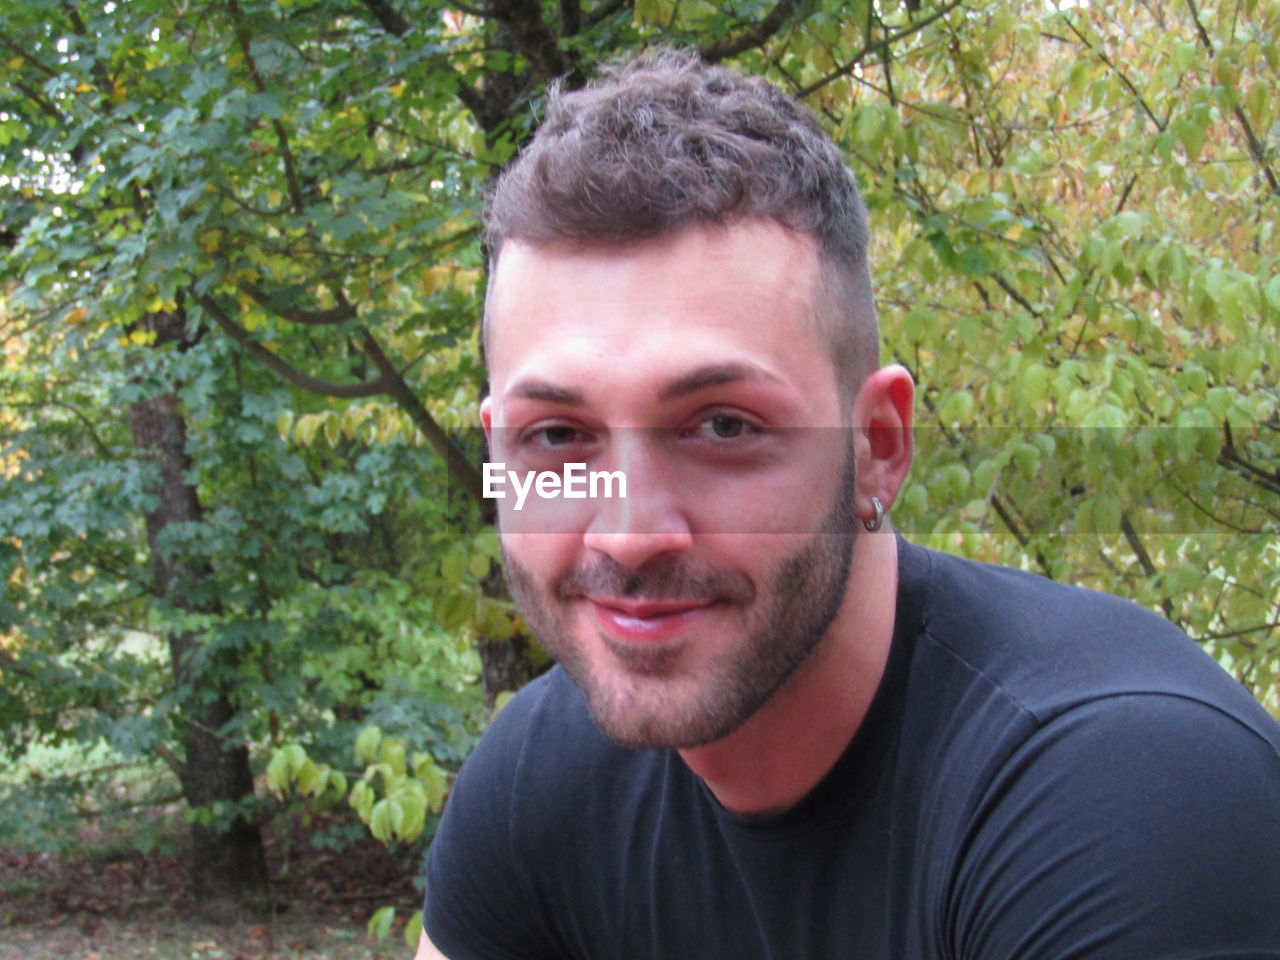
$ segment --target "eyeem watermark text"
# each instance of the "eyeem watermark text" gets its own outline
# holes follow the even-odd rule
[[[483,466],[483,497],[493,499],[505,499],[507,495],[506,486],[509,482],[516,495],[515,510],[520,512],[531,490],[543,499],[627,498],[627,479],[623,471],[587,471],[585,463],[564,463],[561,474],[554,471],[525,471],[522,479],[520,472],[506,469],[506,462],[485,462]]]

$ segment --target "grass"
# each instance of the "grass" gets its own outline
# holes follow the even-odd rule
[[[334,816],[305,828],[295,819],[283,818],[269,825],[264,834],[273,897],[281,908],[268,922],[218,925],[201,922],[187,885],[187,828],[179,806],[104,809],[101,805],[52,808],[39,802],[29,772],[10,765],[0,773],[7,810],[0,811],[0,960],[373,960],[408,959],[414,952],[402,936],[404,925],[421,901],[413,880],[421,867],[417,857],[407,851],[391,854],[357,824]],[[369,916],[385,904],[397,907],[397,924],[386,939],[375,942],[366,933]],[[74,756],[65,751],[41,759],[49,770],[105,761],[97,754]],[[44,851],[33,845],[46,821],[59,827],[57,837],[44,836]],[[337,849],[321,849],[310,842],[321,825]],[[131,779],[111,786],[127,801],[139,787]]]
[[[413,954],[402,938],[394,937],[375,944],[355,927],[300,916],[268,924],[228,928],[176,922],[122,921],[112,918],[63,917],[38,925],[0,929],[0,959],[7,960],[202,960],[405,960]]]
[[[0,851],[0,960],[358,960],[407,960],[413,953],[401,934],[417,899],[407,869],[374,843],[326,861],[320,853],[305,864],[294,854],[293,869],[325,880],[307,896],[308,884],[275,878],[272,891],[289,906],[267,922],[216,925],[195,920],[195,906],[185,888],[186,869],[182,857],[157,852],[104,859]],[[379,943],[365,933],[368,916],[387,901],[400,904],[395,932]],[[369,891],[359,888],[370,878],[377,886]],[[387,888],[389,870],[400,879]]]
[[[269,921],[218,925],[201,922],[187,885],[187,827],[178,804],[151,806],[148,799],[172,793],[176,786],[160,766],[125,762],[105,745],[86,747],[71,743],[54,746],[31,745],[20,759],[0,754],[0,960],[407,960],[414,952],[402,936],[405,924],[421,902],[413,881],[422,864],[411,851],[389,852],[349,815],[329,814],[305,827],[296,819],[283,818],[267,826],[263,839],[278,912]],[[396,925],[384,940],[374,941],[366,934],[368,919],[380,906],[397,907]],[[92,786],[75,791],[46,789],[53,784],[78,781]],[[330,849],[312,844],[323,827]]]

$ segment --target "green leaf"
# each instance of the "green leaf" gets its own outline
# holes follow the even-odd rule
[[[1178,41],[1173,44],[1172,55],[1172,63],[1175,70],[1179,73],[1185,73],[1191,68],[1201,54],[1200,49],[1194,41]]]
[[[430,810],[438,813],[443,809],[444,801],[447,794],[447,780],[445,770],[433,764],[422,769],[418,774],[425,790],[425,801]],[[495,709],[499,709],[495,703]]]
[[[384,843],[388,843],[399,835],[404,824],[404,809],[399,801],[389,798],[384,798],[375,802],[370,812],[369,823],[370,830],[374,837]]]
[[[382,739],[382,732],[377,726],[370,726],[363,729],[357,737],[354,746],[355,753],[357,758],[366,762],[372,763],[378,755],[378,749]]]
[[[411,915],[404,929],[404,938],[407,945],[412,949],[416,949],[423,930],[423,919],[421,910],[416,910]]]
[[[1041,457],[1038,448],[1028,443],[1022,443],[1016,449],[1013,455],[1013,460],[1020,474],[1026,479],[1034,479],[1039,469]]]
[[[383,940],[388,936],[394,923],[396,912],[393,906],[384,906],[379,908],[371,915],[367,925],[368,935],[375,940]]]
[[[379,762],[388,766],[396,777],[404,775],[407,769],[405,741],[400,738],[387,738],[381,742],[378,751]]]
[[[1127,426],[1128,417],[1125,411],[1121,408],[1112,404],[1104,404],[1091,410],[1083,417],[1082,426],[1086,428],[1115,430]]]
[[[1185,147],[1188,158],[1193,161],[1199,158],[1205,141],[1205,126],[1192,117],[1184,117],[1173,124],[1173,130],[1175,134]]]
[[[1047,399],[1050,380],[1050,374],[1047,368],[1039,363],[1032,363],[1023,367],[1020,377],[1021,386],[1028,404],[1032,407],[1041,407]]]
[[[972,393],[967,390],[956,390],[948,393],[939,405],[938,410],[938,417],[945,424],[955,424],[968,421],[972,414],[974,407],[974,399]]]
[[[288,757],[281,750],[277,750],[273,755],[266,769],[266,782],[268,789],[279,794],[287,787],[290,777]]]
[[[1265,298],[1274,310],[1280,311],[1280,273],[1268,280],[1263,288]]]
[[[318,765],[308,759],[297,774],[298,786],[301,793],[305,796],[318,796],[323,793],[327,785],[329,776],[329,769],[327,765]]]
[[[372,789],[368,782],[361,780],[353,786],[349,800],[349,804],[366,824],[371,823],[372,810],[376,800]]]
[[[308,760],[304,749],[299,744],[288,744],[279,751],[286,759],[287,767],[291,777],[297,777]]]

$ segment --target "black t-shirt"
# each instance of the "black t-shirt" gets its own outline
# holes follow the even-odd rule
[[[425,921],[427,936],[452,960],[571,958],[590,960],[936,958],[1280,958],[1280,727],[1235,681],[1171,624],[1126,601],[918,548],[899,540],[900,580],[894,637],[885,674],[866,718],[836,766],[800,804],[775,819],[745,820],[727,812],[674,752],[623,750],[599,734],[576,687],[558,667],[526,688],[502,712],[462,771],[429,856]]]

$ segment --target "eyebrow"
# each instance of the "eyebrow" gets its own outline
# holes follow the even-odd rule
[[[775,376],[763,369],[751,364],[731,362],[700,367],[673,380],[661,391],[660,398],[664,400],[676,399],[711,387],[746,381],[776,380]]]
[[[509,392],[512,396],[549,403],[574,406],[585,405],[585,396],[579,391],[559,386],[547,381],[535,379],[526,379],[513,386]]]
[[[751,364],[731,362],[700,367],[686,373],[669,382],[660,392],[659,399],[665,401],[676,399],[713,387],[737,382],[766,380],[771,381],[776,379],[770,372]],[[567,406],[583,406],[586,402],[585,395],[580,391],[537,378],[528,378],[518,382],[510,389],[509,396]]]

